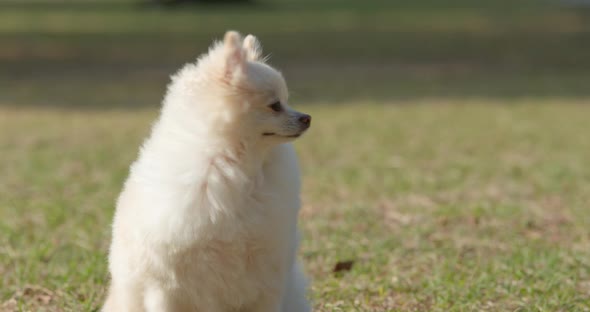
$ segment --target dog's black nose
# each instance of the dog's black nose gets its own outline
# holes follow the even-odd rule
[[[309,127],[311,122],[311,116],[306,114],[303,114],[299,119],[300,122],[307,127]]]

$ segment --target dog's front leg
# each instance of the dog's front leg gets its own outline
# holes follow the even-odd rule
[[[186,300],[183,300],[183,296],[178,294],[180,290],[174,290],[165,288],[158,284],[154,283],[146,286],[144,297],[144,306],[146,312],[174,312],[195,311],[191,303]],[[212,310],[203,310],[207,312]]]
[[[140,288],[137,284],[132,283],[121,287],[116,287],[115,285],[111,285],[107,299],[101,311],[104,312],[117,312],[121,311],[130,312],[144,312],[141,293]]]

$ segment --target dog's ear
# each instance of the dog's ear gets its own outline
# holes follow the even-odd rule
[[[250,34],[245,37],[243,46],[246,53],[247,59],[247,60],[252,61],[259,61],[261,57],[262,53],[262,47],[258,39],[254,36]]]
[[[229,77],[233,76],[236,72],[245,70],[246,60],[246,53],[242,47],[242,39],[239,33],[235,31],[229,31],[225,33],[223,44],[224,48],[225,66],[225,75]]]

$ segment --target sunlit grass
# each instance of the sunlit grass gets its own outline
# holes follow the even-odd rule
[[[587,311],[590,298],[590,216],[587,205],[590,201],[590,143],[586,131],[590,108],[579,101],[512,101],[503,105],[487,101],[466,100],[455,103],[428,101],[402,106],[361,103],[338,106],[299,106],[314,117],[313,129],[297,143],[304,174],[304,206],[300,217],[304,235],[301,256],[313,281],[311,292],[317,311],[437,311],[506,310]],[[0,179],[0,300],[8,310],[13,301],[25,311],[88,311],[99,307],[107,282],[106,257],[115,200],[140,143],[157,112],[153,110],[123,111],[71,111],[7,108],[0,110],[0,159],[3,164]],[[352,271],[335,277],[332,267],[341,260],[355,260]]]
[[[251,6],[202,6],[170,8],[137,5],[135,0],[8,1],[0,3],[0,188],[0,311],[98,311],[108,279],[106,259],[114,203],[143,137],[147,134],[169,75],[182,64],[193,60],[228,29],[259,35],[272,63],[282,70],[290,84],[291,102],[314,117],[311,132],[297,142],[304,177],[301,223],[304,234],[301,256],[313,281],[310,294],[318,311],[590,311],[590,139],[588,135],[589,31],[588,11],[567,8],[557,1],[402,1],[380,0],[360,2],[353,0],[257,1]],[[335,276],[332,271],[336,262],[354,260],[353,270]]]

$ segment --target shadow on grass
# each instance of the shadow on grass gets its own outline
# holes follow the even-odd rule
[[[521,71],[498,68],[493,69],[472,67],[465,64],[424,64],[368,63],[360,64],[308,62],[304,63],[287,63],[278,63],[290,85],[292,105],[310,103],[333,104],[376,101],[380,102],[403,103],[428,98],[437,98],[443,101],[456,98],[494,98],[501,102],[520,97],[537,98],[548,97],[571,98],[590,98],[590,72],[537,70]],[[181,64],[161,64],[141,67],[133,66],[66,64],[53,63],[50,67],[46,64],[25,72],[14,71],[10,79],[3,77],[5,91],[0,96],[0,105],[88,109],[128,109],[158,107],[169,81],[169,75],[175,72]]]
[[[496,39],[495,44],[505,46],[491,51],[484,51],[486,46],[494,46],[493,42],[482,39],[457,42],[462,48],[452,47],[451,39],[413,40],[406,37],[393,41],[402,42],[406,46],[385,45],[375,50],[364,47],[355,47],[355,42],[336,35],[332,45],[316,45],[324,37],[316,35],[305,45],[302,38],[295,38],[288,44],[285,39],[267,36],[267,51],[273,51],[270,63],[282,70],[290,85],[292,102],[297,103],[348,103],[360,101],[399,102],[423,98],[441,98],[480,97],[506,99],[517,97],[554,97],[585,98],[590,96],[590,62],[584,53],[590,51],[587,43],[580,43],[578,51],[543,50],[542,43],[518,43],[516,39],[504,42],[505,38]],[[0,95],[0,105],[91,108],[133,108],[158,106],[170,76],[185,63],[194,61],[200,52],[205,51],[210,39],[199,35],[195,40],[173,39],[147,35],[127,39],[110,36],[90,38],[77,37],[64,42],[59,37],[31,38],[29,42],[21,38],[18,44],[12,44],[13,55],[8,48],[4,51],[4,60],[0,60],[0,78],[4,90]],[[573,39],[569,46],[576,45]]]

